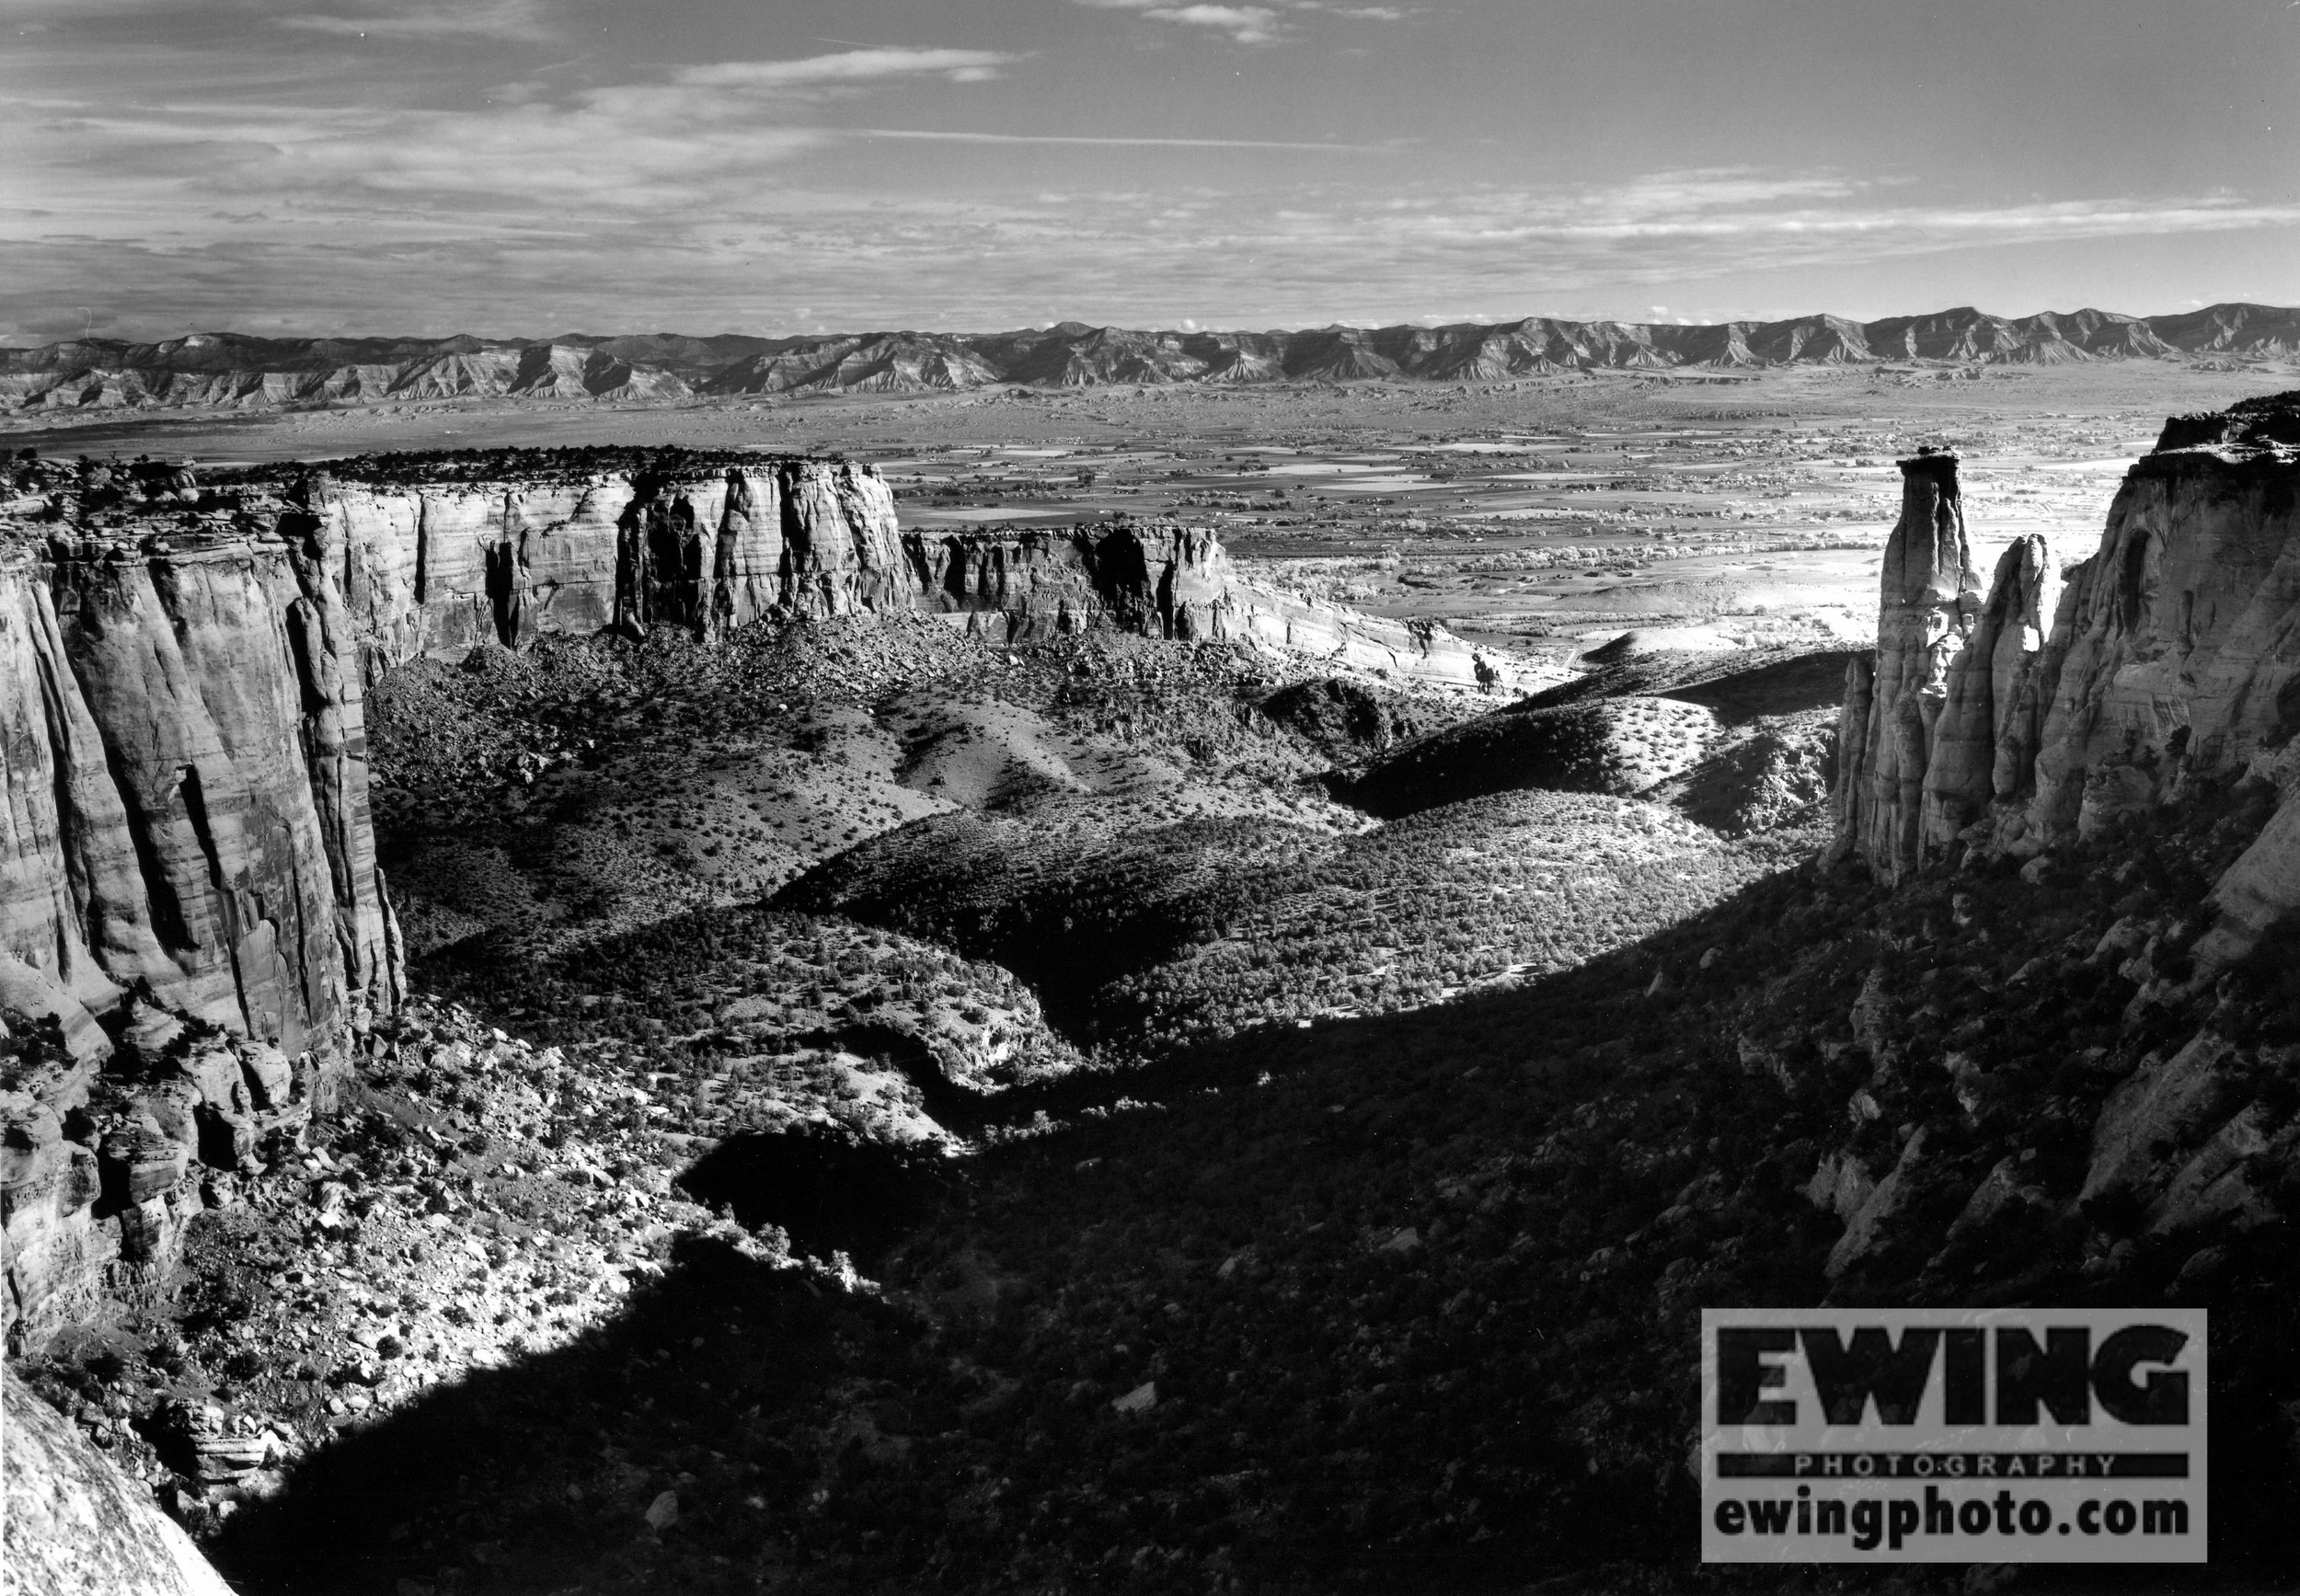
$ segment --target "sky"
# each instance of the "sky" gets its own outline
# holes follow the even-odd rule
[[[1829,312],[1865,319],[1968,304],[2007,315],[2086,306],[2156,315],[2227,300],[2300,304],[2300,0],[29,0],[0,4],[0,341],[172,337],[198,329],[295,336],[1005,329],[1062,321],[1192,329],[1510,319],[1528,315],[1698,322]]]

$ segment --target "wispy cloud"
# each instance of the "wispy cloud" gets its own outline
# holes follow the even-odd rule
[[[1240,43],[1267,43],[1279,39],[1282,29],[1279,10],[1270,6],[1236,6],[1207,4],[1174,5],[1166,0],[1075,0],[1076,4],[1096,9],[1127,11],[1164,22],[1223,31]]]
[[[356,15],[298,13],[276,18],[278,26],[295,31],[346,37],[417,41],[445,40],[479,37],[511,40],[538,40],[549,37],[551,29],[541,0],[475,0],[470,4],[391,6],[365,10]]]
[[[799,59],[730,62],[683,67],[673,73],[673,82],[688,86],[767,89],[804,88],[822,85],[852,84],[930,75],[962,83],[985,81],[997,75],[997,69],[1021,59],[1012,54],[976,50],[869,48]]]
[[[1093,0],[1104,16],[1058,6],[1063,29],[944,44],[782,40],[783,58],[729,42],[775,34],[663,29],[662,49],[574,26],[566,0],[206,0],[194,22],[170,27],[167,0],[17,0],[52,26],[0,60],[0,334],[97,327],[168,334],[197,324],[270,330],[421,332],[654,325],[788,330],[799,326],[1010,326],[1045,319],[1050,304],[1100,321],[1257,326],[1394,321],[1437,304],[1510,310],[1728,306],[1756,273],[1841,271],[1958,250],[2083,244],[2057,259],[2271,254],[2274,239],[2300,236],[2300,201],[2288,179],[2131,176],[1985,202],[1967,175],[1844,164],[1803,168],[1716,162],[1532,179],[1540,154],[1425,118],[1353,119],[1236,83],[1317,66],[1306,40],[1437,26],[1440,7],[1327,0],[1196,5],[1179,0]],[[1202,43],[1164,52],[1156,80],[1133,98],[1145,35]],[[1426,144],[1386,142],[1374,130],[1427,132]],[[2147,238],[2196,241],[2167,250],[2121,247]]]
[[[1387,6],[1346,6],[1325,0],[1279,0],[1264,5],[1177,4],[1172,0],[1074,0],[1077,4],[1092,9],[1131,12],[1156,21],[1222,32],[1241,44],[1271,43],[1290,35],[1287,19],[1318,12],[1359,21],[1400,22],[1409,14],[1408,8]]]
[[[1399,153],[1405,146],[1213,138],[1050,134],[1020,134],[947,130],[868,129],[839,130],[830,136],[899,139],[954,143],[1201,149],[1258,150],[1359,155]]]
[[[1397,201],[1336,178],[1277,187],[1082,188],[997,200],[826,187],[814,158],[860,137],[999,137],[916,130],[760,129],[653,108],[639,120],[590,102],[541,114],[377,128],[348,116],[284,165],[258,160],[234,176],[231,222],[172,215],[175,233],[63,212],[0,243],[0,279],[15,285],[0,331],[78,330],[81,305],[148,307],[134,331],[174,333],[192,325],[322,331],[526,331],[566,325],[745,327],[1025,325],[1053,304],[1119,324],[1262,326],[1393,321],[1433,301],[1520,314],[1734,272],[1907,258],[1984,244],[2192,236],[2300,226],[2300,205],[2224,193],[1983,205],[1915,200],[1904,186],[1823,173],[1655,172],[1611,184],[1454,188]],[[483,189],[472,170],[497,164],[529,185]],[[81,139],[107,147],[121,125],[109,122]],[[146,177],[149,195],[164,200],[169,180]]]

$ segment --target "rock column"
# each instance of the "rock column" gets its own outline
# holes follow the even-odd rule
[[[2015,540],[2000,559],[1987,596],[1965,647],[1952,660],[1923,779],[1922,845],[1945,850],[1963,830],[1986,815],[1993,802],[2024,796],[2032,785],[2031,767],[2042,719],[2040,670],[2061,583],[2045,537],[2030,534]]]
[[[1839,854],[1859,854],[1881,880],[1897,880],[1915,868],[1921,855],[1925,784],[1938,726],[1948,699],[1949,662],[1972,632],[1982,603],[1964,528],[1954,455],[1925,451],[1899,463],[1903,477],[1903,507],[1882,560],[1878,654],[1869,694],[1848,693],[1840,725],[1840,763],[1849,780],[1839,798]]]

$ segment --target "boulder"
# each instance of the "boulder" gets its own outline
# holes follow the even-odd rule
[[[1833,1153],[1823,1157],[1811,1178],[1800,1188],[1803,1195],[1817,1208],[1848,1221],[1862,1209],[1878,1186],[1866,1165],[1850,1153]]]
[[[2269,1110],[2255,1101],[2228,1120],[2176,1172],[2144,1216],[2147,1230],[2153,1234],[2172,1234],[2224,1221],[2248,1229],[2272,1220],[2277,1212],[2266,1188],[2291,1158],[2293,1136],[2271,1134]]]
[[[1909,1214],[1922,1195],[1920,1188],[1927,1131],[1920,1126],[1904,1143],[1892,1170],[1874,1188],[1848,1219],[1846,1231],[1832,1249],[1823,1269],[1832,1280],[1894,1244],[1900,1222]]]
[[[5,1562],[11,1596],[229,1596],[229,1589],[180,1528],[157,1510],[144,1488],[129,1482],[77,1429],[42,1401],[9,1371],[0,1372],[0,1407],[5,1409],[6,1445],[0,1448],[0,1478],[5,1480]]]
[[[2247,1094],[2237,1074],[2241,1061],[2234,1045],[2208,1029],[2199,1033],[2168,1059],[2153,1055],[2110,1094],[2095,1123],[2089,1164],[2077,1200],[2087,1212],[2147,1206],[2164,1190],[2177,1166],[2171,1159],[2213,1133],[2232,1118]]]
[[[11,1009],[36,1019],[52,1017],[59,1023],[73,1058],[98,1062],[111,1054],[113,1044],[81,1001],[51,976],[36,969],[14,953],[0,952],[0,1008]]]

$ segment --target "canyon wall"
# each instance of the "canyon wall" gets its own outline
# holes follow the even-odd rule
[[[1343,664],[1465,687],[1495,688],[1512,679],[1507,666],[1432,623],[1392,621],[1253,583],[1237,573],[1213,531],[1202,528],[1151,526],[1036,530],[995,534],[909,533],[903,539],[914,582],[901,602],[944,615],[967,617],[970,628],[1016,642],[1105,625],[1159,637],[1240,642],[1328,658]]]
[[[2111,505],[2099,550],[2062,574],[2039,538],[2018,539],[2002,559],[1985,602],[1970,603],[1969,569],[1952,579],[1940,488],[1953,497],[1953,466],[1937,454],[1903,462],[1907,497],[1886,556],[1876,661],[1855,666],[1840,723],[1837,855],[1857,857],[1888,881],[1971,847],[2030,857],[2178,798],[2193,780],[2248,775],[2300,789],[2300,395],[2283,395],[2168,422],[2156,451],[2133,464]],[[2215,891],[2223,921],[2199,950],[2225,962],[2300,902],[2300,814],[2290,798]]]
[[[638,471],[596,473],[572,479],[385,486],[316,478],[289,487],[290,522],[304,514],[339,578],[366,678],[419,656],[458,659],[475,644],[674,626],[711,638],[769,614],[809,616],[914,611],[949,616],[1000,641],[1018,642],[1101,626],[1179,639],[1240,640],[1466,687],[1501,685],[1505,669],[1436,625],[1392,622],[1254,584],[1237,572],[1212,530],[1165,525],[1053,528],[978,533],[901,532],[890,489],[871,468],[829,460],[788,459],[671,477]]]
[[[121,540],[74,534],[36,545],[0,541],[0,963],[28,993],[35,981],[52,990],[71,1029],[86,1010],[111,1010],[134,988],[167,1006],[295,1052],[339,1031],[356,1008],[391,1001],[387,913],[373,853],[357,638],[321,545],[273,533],[155,554]]]
[[[316,534],[337,571],[369,675],[420,656],[458,657],[483,640],[516,646],[539,637],[676,626],[714,637],[775,611],[823,616],[904,603],[911,585],[890,490],[873,470],[836,461],[783,459],[673,477],[642,469],[532,481],[370,483],[318,477],[289,488],[290,502],[317,521]]]
[[[397,1001],[401,986],[396,929],[374,855],[357,640],[323,545],[308,527],[224,536],[183,548],[105,529],[0,535],[0,1326],[15,1336],[79,1313],[98,1294],[131,1295],[166,1275],[186,1219],[293,1135],[333,1089],[355,1027]],[[102,1071],[116,1044],[133,1053],[133,1070]]]

